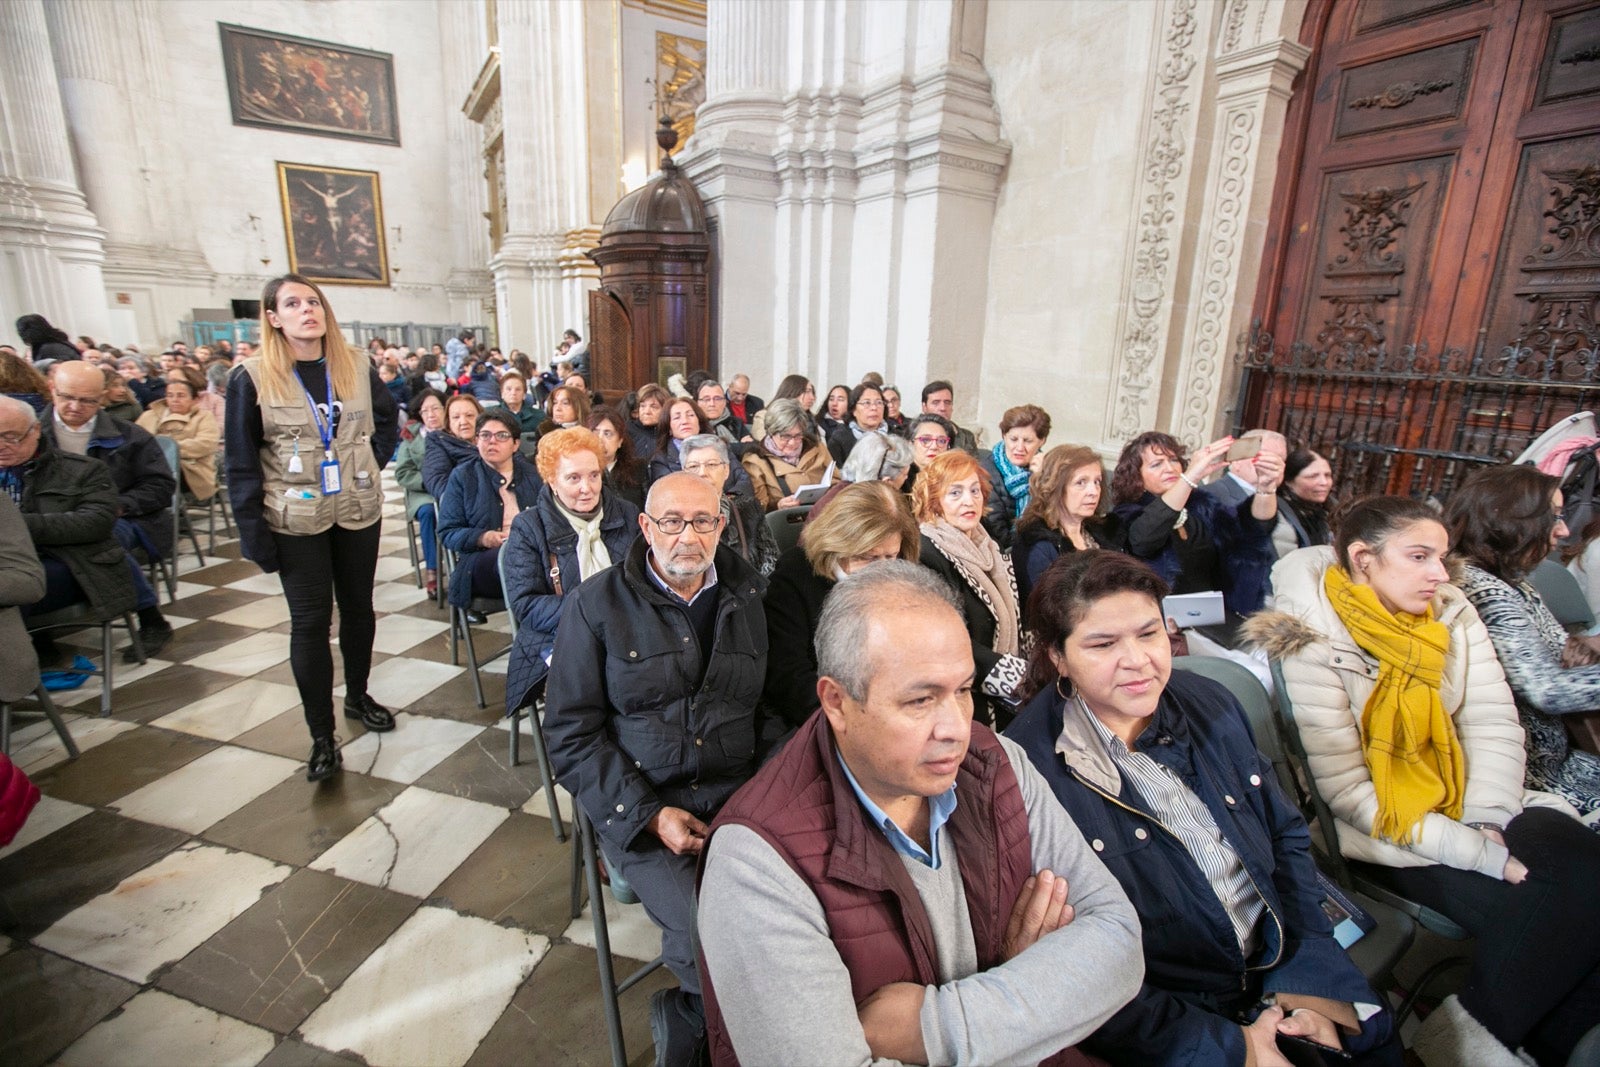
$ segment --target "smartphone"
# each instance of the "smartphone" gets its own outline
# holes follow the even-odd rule
[[[1225,458],[1230,463],[1255,457],[1260,452],[1262,437],[1251,437],[1237,439],[1230,447]]]
[[[1325,1045],[1305,1037],[1278,1032],[1276,1037],[1279,1042],[1286,1042],[1293,1046],[1310,1050],[1322,1056],[1333,1057],[1337,1059],[1347,1061],[1352,1059],[1352,1054],[1344,1049]],[[1291,1060],[1296,1058],[1291,1056]]]

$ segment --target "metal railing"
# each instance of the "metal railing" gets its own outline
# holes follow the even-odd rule
[[[1281,348],[1258,325],[1239,341],[1236,361],[1241,370],[1235,429],[1262,427],[1283,431],[1293,447],[1308,447],[1329,458],[1342,496],[1378,492],[1444,497],[1474,468],[1511,461],[1553,423],[1573,413],[1600,407],[1600,337],[1580,329],[1541,336],[1537,347],[1519,339],[1494,352],[1481,344],[1474,352],[1451,346],[1434,353],[1425,342],[1397,347],[1348,343],[1319,347],[1300,341]]]
[[[485,326],[477,324],[440,324],[369,322],[341,322],[341,329],[356,347],[363,347],[376,336],[396,347],[428,348],[458,335],[464,329],[471,330],[479,341],[490,343],[490,334]],[[180,323],[181,335],[187,338],[191,345],[213,345],[223,338],[236,345],[240,340],[258,343],[259,322],[253,318],[221,321],[185,320]]]

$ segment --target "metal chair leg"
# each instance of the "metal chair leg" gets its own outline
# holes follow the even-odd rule
[[[415,519],[408,514],[406,522],[408,554],[418,589],[424,588],[424,582],[417,540],[418,534]]]
[[[593,828],[581,814],[575,816],[578,823],[578,839],[582,846],[578,851],[582,854],[590,904],[602,997],[613,1067],[628,1067],[621,1022],[617,988],[597,861],[597,848]]]
[[[512,767],[518,766],[520,759],[520,723],[523,713],[523,709],[516,709],[509,714],[510,723],[508,753],[509,762]]]
[[[67,751],[69,760],[76,760],[81,754],[67,726],[57,710],[42,682],[35,690],[35,696],[44,714],[62,741]],[[9,740],[3,748],[9,753]],[[9,711],[7,717],[7,731],[9,734]]]
[[[567,836],[555,789],[555,777],[542,732],[542,724],[539,714],[539,706],[536,704],[527,710],[532,728],[532,737],[535,748],[535,757],[539,764],[542,783],[546,796],[554,833],[558,841],[565,841]]]
[[[459,666],[458,643],[458,627],[466,625],[465,613],[452,607],[451,612],[451,625],[449,642],[450,662],[452,666]]]
[[[108,620],[102,624],[102,689],[100,703],[100,717],[109,717],[111,713],[113,676],[114,641],[113,624]],[[130,631],[135,629],[131,624],[131,616],[125,616],[130,622]]]
[[[10,703],[0,702],[0,752],[9,756],[12,721],[12,707]]]
[[[462,610],[459,614],[461,620],[462,634],[467,652],[468,662],[472,675],[477,707],[482,709],[487,707],[484,695],[478,661],[476,654],[474,640],[466,612]]]

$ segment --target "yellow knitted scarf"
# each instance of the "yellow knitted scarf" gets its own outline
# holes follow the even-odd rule
[[[1465,779],[1464,759],[1452,718],[1444,711],[1439,692],[1449,640],[1449,628],[1434,619],[1430,608],[1420,615],[1388,612],[1370,586],[1354,584],[1341,566],[1329,567],[1323,584],[1334,609],[1358,646],[1379,660],[1378,677],[1361,716],[1365,759],[1377,793],[1378,809],[1372,836],[1402,844],[1413,841],[1418,823],[1427,812],[1438,811],[1458,821],[1461,817]]]

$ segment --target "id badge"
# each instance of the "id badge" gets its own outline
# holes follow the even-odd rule
[[[340,462],[336,460],[327,460],[321,466],[321,488],[324,496],[330,496],[340,493],[342,489]]]

